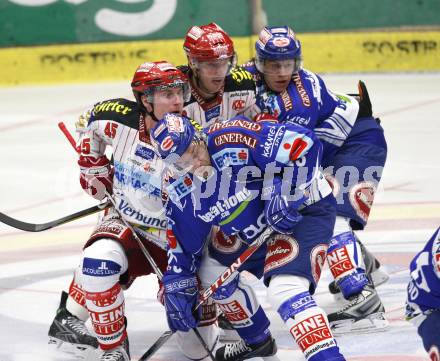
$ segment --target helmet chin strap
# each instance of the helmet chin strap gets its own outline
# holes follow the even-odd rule
[[[146,111],[146,114],[152,118],[153,120],[153,121],[157,122],[160,120],[155,116],[154,111],[154,107],[152,103],[149,103],[152,109],[152,110],[150,113],[146,107],[144,107]]]
[[[147,116],[150,116],[153,120],[153,121],[157,122],[160,120],[155,116],[154,111],[154,106],[152,102],[148,102],[147,100],[147,103],[151,108],[153,110],[149,111],[148,109],[145,105],[142,99],[142,95],[140,95],[138,99],[138,103]]]

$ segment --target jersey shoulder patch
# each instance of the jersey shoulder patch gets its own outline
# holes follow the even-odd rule
[[[138,129],[139,125],[140,109],[137,103],[123,98],[117,98],[115,99],[111,99],[96,103],[93,108],[93,115],[90,121],[103,120],[108,120],[120,123],[131,128]]]
[[[230,92],[242,90],[251,90],[255,91],[256,88],[253,79],[253,75],[248,71],[241,67],[236,67],[231,70],[230,74],[227,75],[225,79],[225,92]]]

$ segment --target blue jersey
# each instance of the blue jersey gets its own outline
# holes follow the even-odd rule
[[[427,243],[421,252],[419,252],[411,262],[410,267],[410,273],[411,279],[408,286],[407,312],[408,319],[414,317],[421,313],[427,313],[431,310],[440,310],[440,227]]]
[[[218,226],[227,235],[238,235],[246,242],[255,239],[265,228],[264,209],[265,199],[269,199],[271,193],[274,173],[280,177],[285,177],[284,181],[290,194],[296,193],[293,199],[298,201],[298,207],[305,208],[331,193],[331,189],[320,173],[319,169],[322,151],[322,145],[312,131],[298,125],[263,122],[259,123],[252,122],[243,117],[235,117],[230,120],[215,124],[207,129],[207,145],[212,165],[216,172],[204,182],[189,174],[171,182],[167,188],[169,199],[167,212],[169,220],[169,266],[168,273],[194,273],[199,266],[205,243],[213,226]]]
[[[257,104],[261,111],[272,114],[278,118],[280,122],[287,122],[297,124],[313,130],[324,145],[324,154],[334,151],[343,144],[350,132],[356,119],[359,107],[355,99],[346,95],[336,95],[327,88],[320,76],[304,69],[294,74],[286,90],[280,93],[270,90],[252,62],[244,68],[253,74],[257,89]]]
[[[257,105],[265,112],[276,115],[280,122],[296,123],[313,130],[323,144],[323,154],[322,165],[325,170],[326,176],[332,185],[337,202],[337,211],[338,215],[349,218],[353,229],[363,229],[367,222],[373,202],[375,191],[382,175],[382,170],[386,160],[387,148],[383,130],[375,118],[369,117],[357,119],[359,106],[357,100],[350,96],[331,92],[319,76],[307,70],[303,69],[294,74],[286,90],[280,93],[276,93],[270,90],[252,62],[245,68],[252,73],[257,85]],[[345,177],[345,169],[352,167],[358,170],[350,177]],[[343,173],[337,173],[342,168]],[[341,192],[341,188],[347,191]]]

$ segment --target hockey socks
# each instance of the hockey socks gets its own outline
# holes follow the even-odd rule
[[[288,328],[290,333],[308,361],[323,361],[328,360],[341,361],[345,361],[344,357],[339,351],[339,349],[330,329],[326,314],[316,303],[308,290],[308,282],[305,278],[291,275],[273,276],[269,286],[269,299],[273,307],[276,309]]]
[[[77,276],[75,275],[70,284],[68,293],[68,297],[66,301],[66,308],[69,312],[77,317],[83,321],[85,321],[88,319],[89,315],[85,305],[85,295],[81,285],[77,281]]]
[[[213,296],[219,307],[219,308],[240,336],[246,343],[251,345],[260,343],[266,340],[271,336],[269,329],[270,322],[261,306],[259,304],[255,294],[251,287],[241,282],[238,274],[231,281],[219,288]]]
[[[86,306],[89,312],[92,324],[101,349],[108,350],[115,348],[123,343],[127,337],[125,321],[125,308],[124,295],[119,282],[119,278],[128,268],[127,259],[123,250],[119,243],[115,241],[106,239],[100,239],[85,249],[83,253],[81,282],[85,296]]]
[[[360,247],[351,231],[348,231],[343,233],[338,234],[332,238],[327,253],[327,259],[329,267],[337,285],[341,291],[345,299],[351,298],[350,296],[360,293],[368,283],[368,279],[366,274]]]
[[[104,350],[108,350],[114,348],[122,343],[127,336],[125,327],[124,306],[124,297],[120,285],[116,284],[110,289],[103,292],[86,292],[86,302],[90,315],[93,327],[101,348]]]

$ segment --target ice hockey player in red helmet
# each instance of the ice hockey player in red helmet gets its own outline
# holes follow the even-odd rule
[[[191,118],[197,121],[204,127],[218,121],[229,119],[239,113],[251,118],[256,115],[257,111],[255,107],[255,86],[250,73],[236,66],[236,55],[232,39],[221,27],[214,23],[205,25],[193,26],[186,33],[183,48],[187,56],[188,65],[182,68],[189,78],[191,89],[191,98],[185,105],[185,113]]]
[[[126,361],[130,360],[125,308],[124,291],[139,276],[155,273],[142,252],[130,229],[122,222],[121,217],[131,225],[163,274],[167,265],[166,236],[167,219],[163,211],[160,186],[161,180],[159,161],[150,142],[149,131],[156,123],[158,119],[182,113],[185,99],[189,93],[187,78],[181,71],[166,61],[142,63],[136,70],[131,85],[136,102],[121,98],[105,100],[97,103],[80,120],[78,127],[80,149],[79,160],[82,188],[94,198],[103,199],[105,192],[112,193],[119,211],[111,208],[98,223],[85,245],[68,292],[62,292],[61,303],[49,330],[49,343],[56,344],[60,349],[91,360]],[[207,353],[193,332],[179,338],[178,346],[187,357],[197,359],[206,357]],[[209,327],[199,327],[200,331],[209,347],[214,348],[217,339],[216,330],[213,325],[217,314],[204,311],[201,322]],[[105,154],[108,147],[112,149],[113,163],[109,161]],[[84,322],[90,317],[94,333],[90,332]],[[216,310],[209,306],[201,306],[205,310]]]

